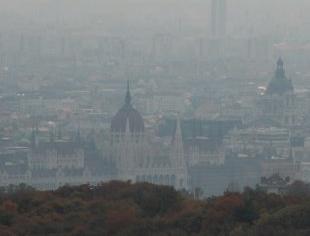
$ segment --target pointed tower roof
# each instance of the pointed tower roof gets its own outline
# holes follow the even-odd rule
[[[182,132],[181,128],[181,124],[179,116],[178,115],[176,122],[176,129],[173,141],[173,143],[178,144],[183,146]]]
[[[179,161],[183,162],[184,155],[183,142],[181,126],[181,122],[179,117],[178,115],[176,122],[176,127],[175,134],[172,140],[172,153],[171,153],[174,159],[178,159]]]
[[[130,106],[131,104],[131,96],[130,89],[129,80],[127,80],[127,90],[125,100],[125,105]]]
[[[293,89],[292,81],[288,79],[287,78],[285,74],[284,63],[281,57],[280,57],[277,62],[277,65],[274,77],[272,79],[269,83],[267,88],[266,93],[268,95],[272,95],[276,94],[278,95],[282,95],[288,92],[293,92],[294,88]]]
[[[127,89],[125,99],[125,103],[123,106],[113,118],[111,124],[111,131],[114,132],[120,132],[125,133],[127,129],[134,133],[140,133],[144,132],[144,122],[142,117],[139,112],[135,109],[133,107],[131,103],[131,95],[130,90],[129,81],[127,81]]]

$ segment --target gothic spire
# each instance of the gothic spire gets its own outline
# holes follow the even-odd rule
[[[129,80],[127,80],[127,91],[125,101],[125,105],[127,106],[131,105],[131,96],[130,89]]]
[[[181,123],[179,115],[177,117],[176,124],[176,128],[174,136],[172,142],[172,153],[174,160],[177,160],[178,164],[181,165],[185,162],[182,161],[184,161],[183,144],[182,136]]]
[[[281,79],[285,78],[284,62],[283,61],[281,57],[280,57],[277,62],[276,74],[276,78]]]

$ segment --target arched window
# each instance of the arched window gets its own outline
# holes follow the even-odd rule
[[[159,184],[163,185],[164,183],[164,178],[161,174],[159,177]]]
[[[158,176],[156,174],[153,178],[153,182],[154,184],[158,184]]]
[[[179,180],[179,184],[180,188],[183,188],[184,180],[182,178]]]
[[[146,180],[146,179],[145,175],[142,175],[141,178],[141,182],[145,182]]]
[[[169,176],[170,175],[166,175],[165,177],[164,184],[166,185],[170,185]]]
[[[151,183],[152,179],[152,177],[151,176],[147,176],[147,182],[150,183]]]
[[[171,185],[174,186],[175,186],[176,182],[176,177],[177,176],[173,175],[171,177]]]

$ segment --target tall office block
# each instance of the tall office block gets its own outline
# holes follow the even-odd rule
[[[226,33],[226,26],[227,20],[226,13],[227,15],[226,4],[226,0],[212,0],[211,11],[211,32],[213,37],[217,38],[221,38],[225,37]]]

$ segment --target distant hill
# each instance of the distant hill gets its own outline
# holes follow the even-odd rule
[[[190,194],[175,191],[172,187],[158,186],[144,183],[138,184],[132,184],[128,182],[111,182],[94,186],[84,185],[76,187],[65,186],[55,191],[40,192],[23,185],[17,187],[11,186],[6,189],[1,189],[0,198],[0,236],[27,235],[51,235],[55,236],[70,235],[81,236],[128,235],[139,236],[158,235],[162,236],[203,235],[266,235],[270,236],[277,235],[310,235],[310,188],[308,184],[297,182],[290,186],[286,195],[268,194],[260,189],[245,189],[243,193],[226,193],[222,196],[201,200],[193,200]]]

